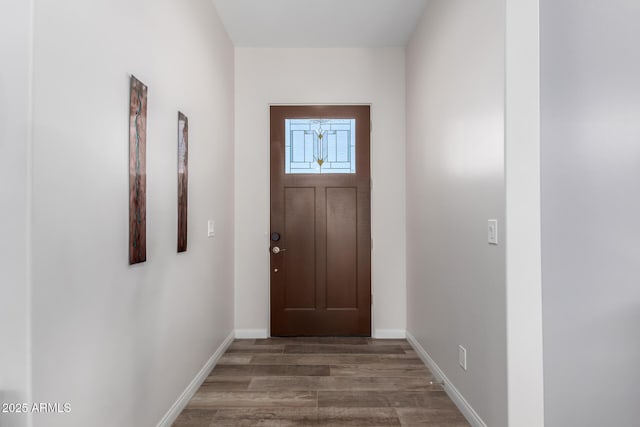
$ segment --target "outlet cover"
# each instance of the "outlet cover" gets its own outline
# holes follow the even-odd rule
[[[464,370],[466,371],[467,369],[467,352],[465,348],[463,346],[459,345],[458,349],[459,363],[460,367]]]
[[[491,220],[488,220],[488,243],[494,245],[498,245],[498,224],[497,220],[493,219],[489,219]]]

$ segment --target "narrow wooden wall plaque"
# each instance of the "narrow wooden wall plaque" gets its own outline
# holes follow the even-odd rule
[[[188,118],[182,113],[178,111],[178,243],[177,248],[178,252],[185,252],[187,249],[187,230],[188,186]]]
[[[130,109],[129,132],[129,265],[136,264],[146,261],[146,136],[147,114],[147,86],[131,75],[130,86]]]

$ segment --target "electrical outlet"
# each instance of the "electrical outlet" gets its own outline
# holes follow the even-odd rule
[[[214,237],[215,235],[215,221],[213,220],[209,220],[207,226],[208,224],[208,231],[207,236],[210,237]]]
[[[459,364],[462,369],[466,371],[467,369],[467,352],[465,348],[459,344],[458,349]]]

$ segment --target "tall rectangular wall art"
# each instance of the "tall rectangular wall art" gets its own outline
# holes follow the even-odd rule
[[[131,75],[130,86],[129,152],[129,265],[136,264],[146,261],[146,136],[147,114],[147,86]]]
[[[182,113],[178,111],[178,243],[177,248],[178,252],[185,252],[187,249],[187,217],[188,195],[188,118]]]

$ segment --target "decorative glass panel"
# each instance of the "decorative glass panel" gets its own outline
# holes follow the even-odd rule
[[[356,172],[355,153],[355,119],[285,119],[285,174],[352,174]]]

